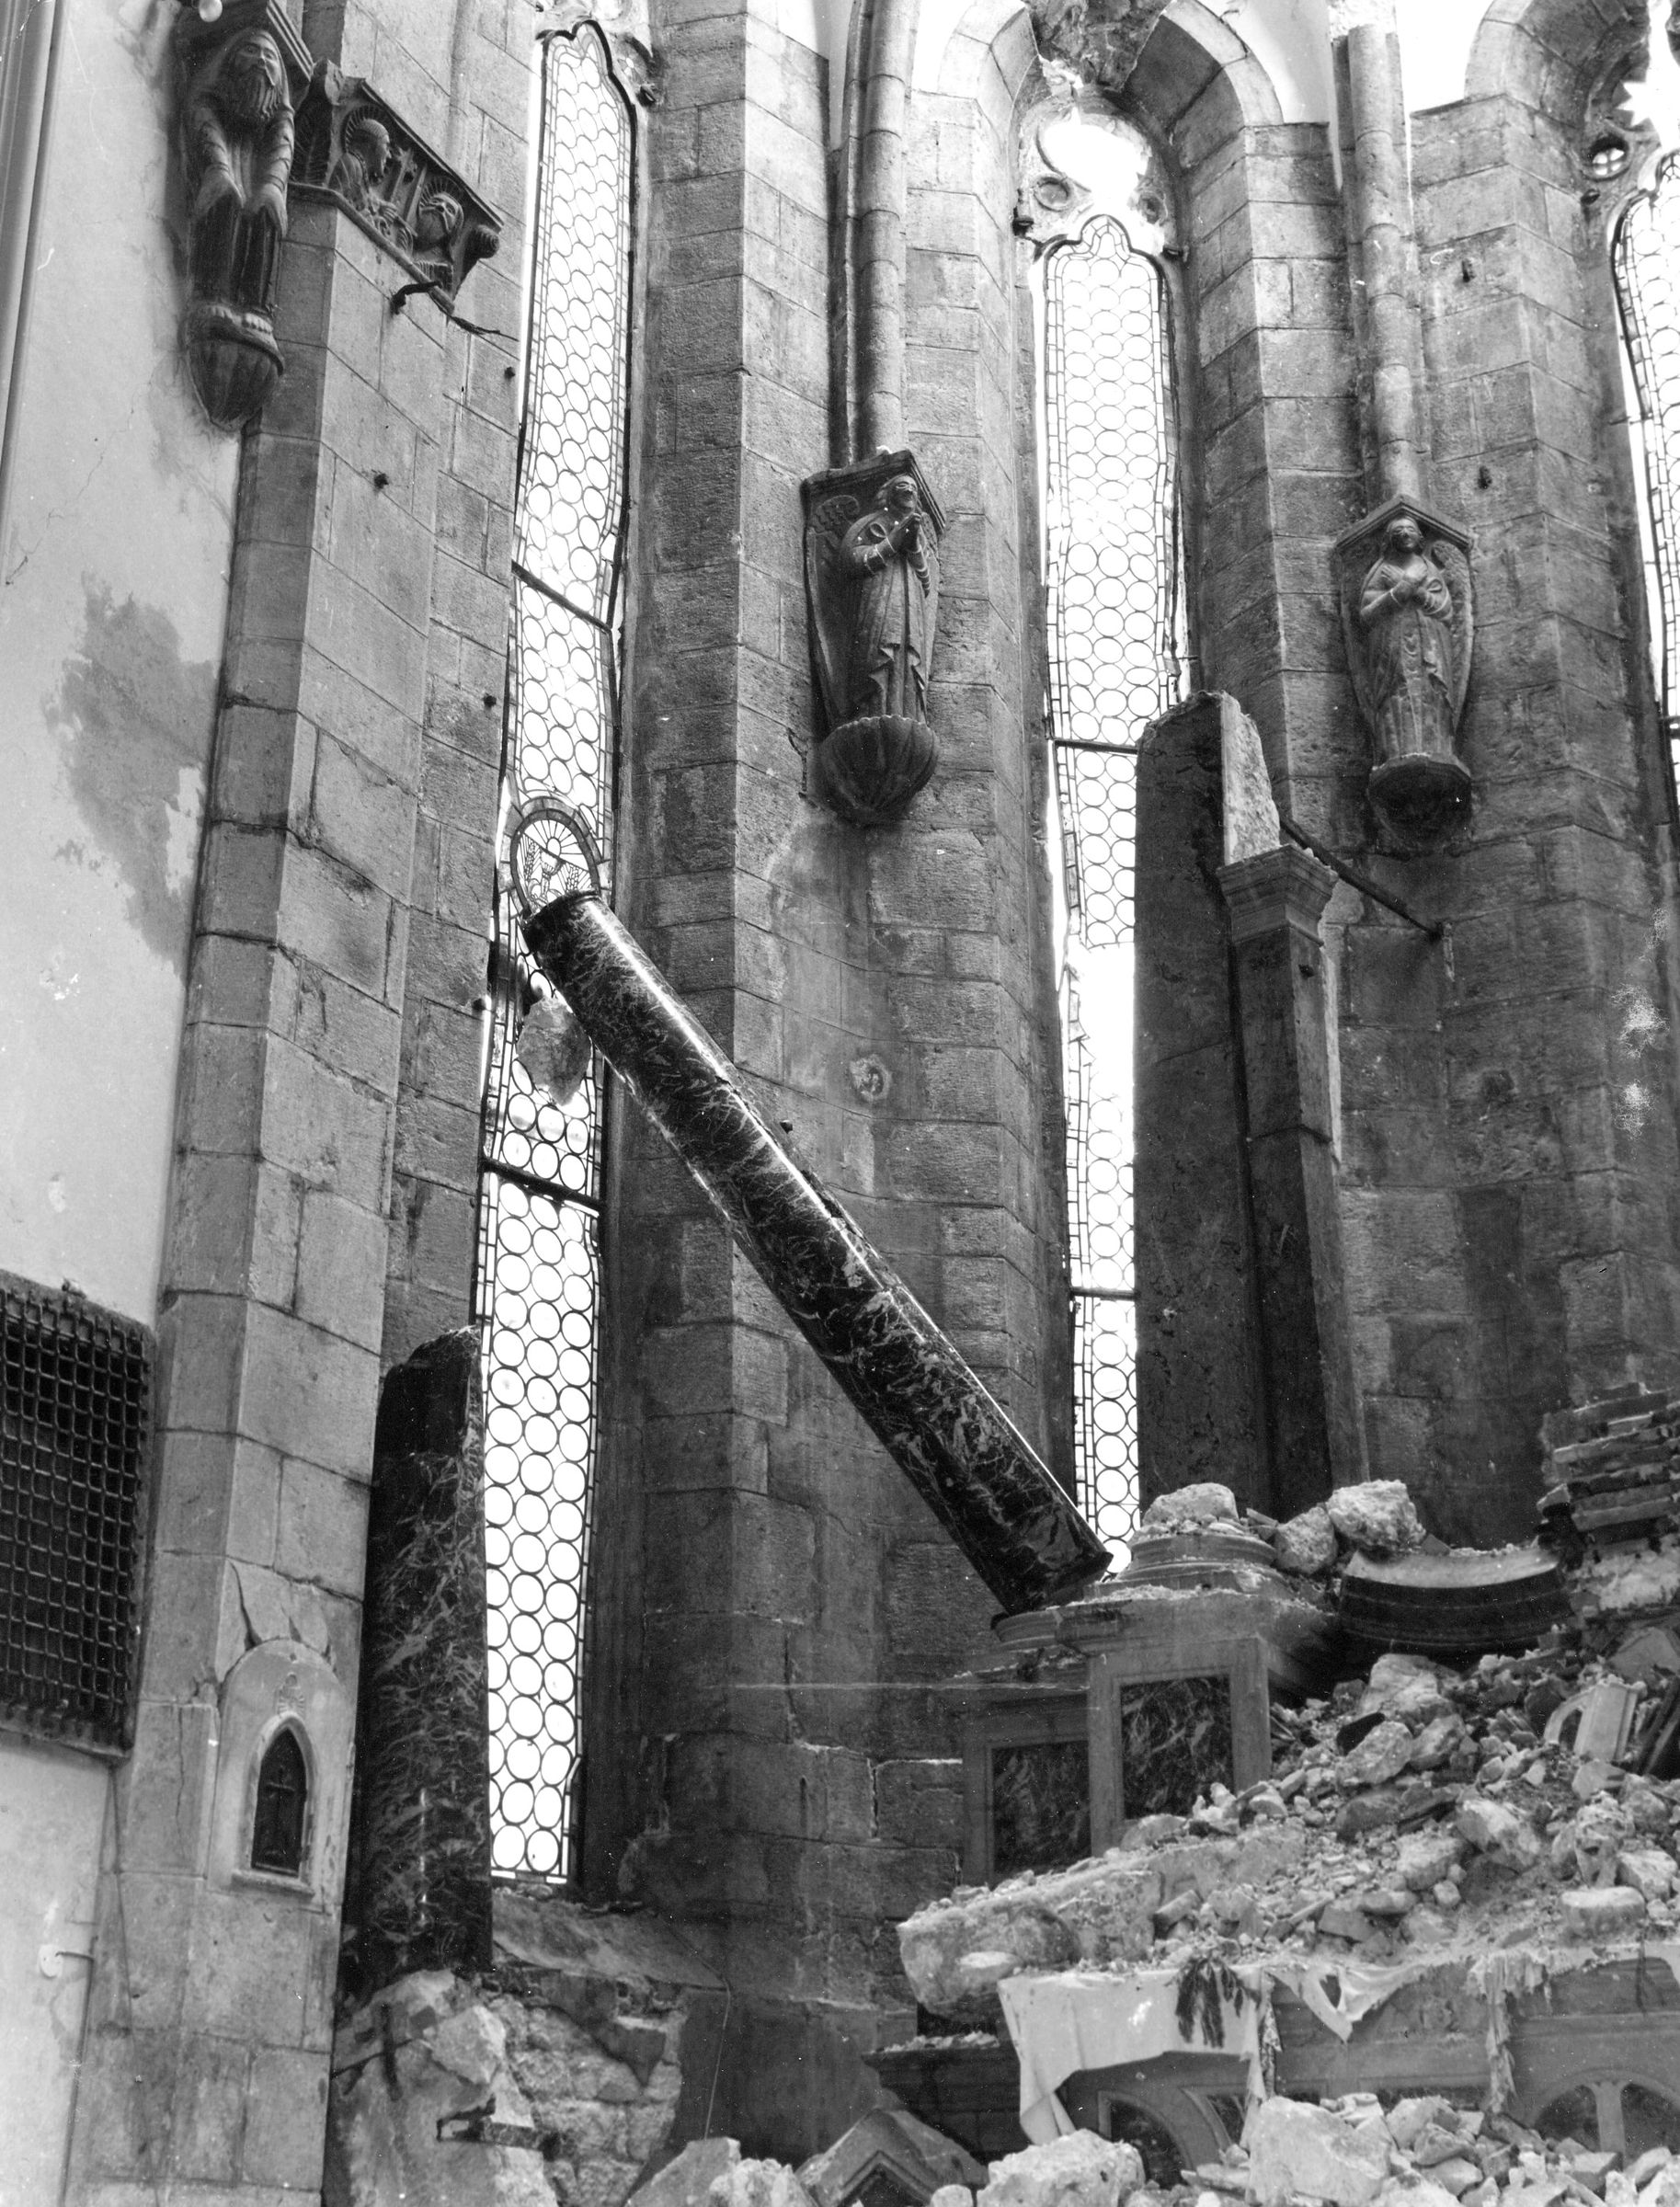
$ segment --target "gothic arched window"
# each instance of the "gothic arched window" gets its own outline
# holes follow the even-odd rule
[[[1041,389],[1049,726],[1059,856],[1058,933],[1067,1123],[1074,1377],[1074,1444],[1080,1504],[1105,1540],[1124,1542],[1135,1521],[1137,1490],[1133,1197],[1133,903],[1136,759],[1146,726],[1179,700],[1185,645],[1176,476],[1177,440],[1168,297],[1162,267],[1133,236],[1146,226],[1163,243],[1164,200],[1149,189],[1148,143],[1123,124],[1073,114],[1042,128],[1035,143],[1051,166],[1029,189],[1063,234],[1048,244],[1041,263]],[[1104,201],[1127,209],[1127,221],[1104,211]]]
[[[596,1435],[601,1088],[592,1070],[565,1101],[534,1085],[519,1049],[521,1028],[551,993],[524,950],[506,880],[498,882],[493,1007],[484,1115],[476,1309],[486,1335],[486,1492],[493,1864],[499,1873],[566,1874],[577,1767],[583,1604]],[[543,51],[527,358],[514,509],[514,597],[503,759],[503,839],[513,806],[557,798],[599,852],[610,852],[622,646],[634,148],[634,115],[603,36],[590,25],[548,36]]]
[[[308,1797],[307,1767],[302,1745],[294,1731],[288,1724],[276,1732],[262,1757],[257,1773],[249,1867],[254,1870],[295,1878],[303,1875]]]
[[[1673,766],[1680,772],[1680,154],[1663,160],[1651,190],[1632,199],[1617,228],[1613,262],[1633,386],[1635,440],[1645,475],[1647,496],[1642,520],[1654,677]]]

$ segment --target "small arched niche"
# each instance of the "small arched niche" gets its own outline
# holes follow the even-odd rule
[[[257,1764],[247,1868],[260,1873],[297,1879],[303,1878],[309,1834],[311,1794],[307,1754],[298,1728],[288,1720],[275,1730]]]
[[[328,1898],[338,1890],[353,1741],[353,1711],[349,1697],[326,1659],[300,1642],[265,1641],[241,1658],[223,1683],[211,1847],[211,1879],[223,1888],[253,1887],[276,1894],[289,1891],[305,1901]]]

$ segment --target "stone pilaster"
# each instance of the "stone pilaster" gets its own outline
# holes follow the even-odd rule
[[[1364,1474],[1360,1421],[1351,1358],[1336,1186],[1320,918],[1335,886],[1335,875],[1298,848],[1281,848],[1220,869],[1219,880],[1229,911],[1243,1059],[1249,1173],[1272,1457],[1271,1506],[1289,1516]]]

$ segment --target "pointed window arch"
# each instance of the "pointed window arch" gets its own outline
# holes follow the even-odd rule
[[[1137,749],[1147,725],[1179,700],[1186,655],[1170,300],[1162,265],[1085,186],[1066,189],[1083,219],[1047,246],[1040,265],[1040,394],[1049,731],[1059,865],[1058,932],[1068,1150],[1075,1458],[1080,1504],[1105,1540],[1124,1543],[1137,1518],[1137,1470],[1133,1189],[1134,845]],[[1101,137],[1089,175],[1131,175],[1133,198],[1150,154],[1140,135],[1110,117],[1084,126]],[[1071,152],[1066,123],[1040,133],[1040,146]],[[1040,204],[1057,204],[1053,177],[1037,185]],[[1142,194],[1149,216],[1159,223],[1160,203]]]
[[[297,1879],[303,1874],[309,1790],[307,1760],[296,1731],[289,1723],[275,1732],[259,1763],[254,1806],[250,1863],[252,1870]]]

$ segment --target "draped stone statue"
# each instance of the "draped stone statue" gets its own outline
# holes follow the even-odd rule
[[[1342,615],[1352,683],[1377,755],[1368,791],[1380,818],[1399,841],[1420,848],[1453,831],[1467,818],[1471,779],[1454,749],[1468,688],[1474,633],[1469,569],[1463,544],[1439,526],[1426,529],[1416,513],[1403,507],[1380,514],[1342,541]]]
[[[926,717],[929,676],[938,609],[941,516],[909,453],[900,452],[851,469],[835,470],[806,483],[806,568],[815,667],[826,726],[812,763],[819,791],[841,816],[862,825],[885,825],[899,818],[937,764],[937,746]]]

